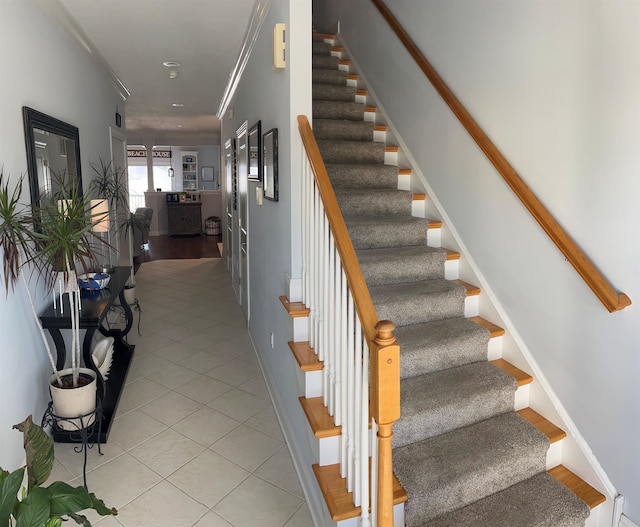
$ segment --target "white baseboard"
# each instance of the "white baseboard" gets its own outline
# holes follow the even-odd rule
[[[619,524],[619,527],[640,527],[623,514],[621,517]]]
[[[312,472],[303,468],[304,460],[294,435],[292,424],[283,410],[284,406],[277,392],[273,387],[273,380],[267,364],[263,362],[250,330],[249,331],[250,341],[265,380],[272,404],[284,436],[296,472],[299,480],[312,521],[315,526],[326,525],[335,525],[329,516],[323,499]]]

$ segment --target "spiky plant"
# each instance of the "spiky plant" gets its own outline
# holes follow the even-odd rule
[[[40,197],[40,205],[36,207],[22,206],[19,202],[22,191],[23,177],[13,190],[0,172],[0,247],[2,253],[5,288],[8,295],[9,286],[13,287],[20,276],[24,279],[23,266],[28,263],[49,292],[61,280],[64,285],[64,290],[69,293],[71,309],[73,385],[77,386],[79,376],[80,356],[79,318],[80,298],[76,270],[81,269],[85,273],[96,267],[96,245],[103,242],[93,234],[92,227],[102,219],[91,210],[89,198],[82,196],[78,187],[66,173],[53,174],[55,192]],[[41,327],[38,323],[54,372],[55,361]],[[29,297],[34,316],[38,320],[29,289],[25,282],[25,289]],[[56,371],[59,386],[62,382]]]
[[[2,251],[4,284],[6,294],[15,287],[21,272],[21,268],[30,257],[33,244],[32,218],[29,209],[18,202],[22,193],[24,176],[20,177],[17,185],[11,190],[2,170],[0,170],[0,251]]]
[[[91,194],[103,199],[108,199],[111,210],[124,209],[128,210],[128,186],[127,175],[125,170],[113,164],[113,161],[106,163],[100,157],[99,164],[91,163],[91,166],[96,175],[92,181],[89,188]]]

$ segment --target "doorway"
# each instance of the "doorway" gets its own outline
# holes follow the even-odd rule
[[[249,243],[248,220],[248,156],[247,139],[248,123],[246,120],[237,131],[237,178],[238,182],[237,186],[238,190],[238,235],[239,278],[238,282],[239,290],[239,300],[247,322],[249,319],[249,275],[248,258]]]

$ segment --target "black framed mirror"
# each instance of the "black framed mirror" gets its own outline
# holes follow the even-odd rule
[[[82,183],[80,157],[79,134],[78,128],[74,126],[28,107],[23,107],[23,113],[31,202],[33,207],[39,207],[42,195],[54,195],[59,190],[55,187],[61,176],[75,184],[80,195],[82,195]]]
[[[278,130],[274,128],[265,133],[263,137],[263,156],[264,176],[263,180],[264,198],[273,201],[278,201],[279,197],[278,182]]]

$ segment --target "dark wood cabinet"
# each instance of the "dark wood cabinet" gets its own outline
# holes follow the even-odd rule
[[[202,234],[201,202],[197,202],[187,203],[167,203],[168,219],[168,227],[169,235],[179,235]]]

